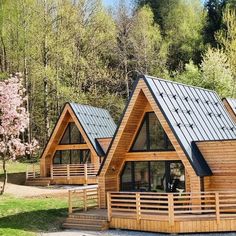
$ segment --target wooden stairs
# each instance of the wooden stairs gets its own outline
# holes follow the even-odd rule
[[[66,229],[75,229],[96,231],[100,231],[107,230],[109,227],[109,225],[107,220],[107,216],[98,214],[88,214],[85,212],[81,212],[83,213],[75,213],[69,214],[68,218],[66,220],[63,224],[62,227]]]
[[[32,186],[49,186],[51,182],[51,178],[49,177],[37,177],[35,178],[30,178],[26,179],[25,185]]]

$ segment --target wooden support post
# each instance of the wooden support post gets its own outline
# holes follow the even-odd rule
[[[51,174],[50,172],[51,176],[51,179],[53,179],[53,165],[51,165],[50,169],[51,167],[51,172],[50,170]]]
[[[70,177],[70,165],[68,163],[67,168],[67,178],[69,181]]]
[[[100,209],[101,208],[100,205],[100,189],[101,188],[97,187],[97,200],[98,208]]]
[[[112,215],[111,200],[111,196],[110,192],[107,192],[107,207],[108,221],[109,223],[111,220]]]
[[[72,190],[69,190],[68,193],[69,193],[68,200],[68,206],[69,214],[73,213],[72,199]]]
[[[173,194],[168,194],[168,211],[169,223],[172,227],[174,224],[174,205]]]
[[[35,172],[35,165],[33,163],[33,178],[35,178],[36,177]]]
[[[88,175],[88,173],[87,164],[84,164],[84,173],[85,181],[85,185],[87,185]]]
[[[215,193],[215,204],[216,216],[217,224],[221,223],[220,222],[220,213],[219,198],[219,193]]]
[[[140,193],[136,193],[136,217],[137,221],[140,221],[141,217],[141,206],[140,197]]]
[[[85,189],[83,190],[84,204],[84,211],[87,211],[87,190]]]

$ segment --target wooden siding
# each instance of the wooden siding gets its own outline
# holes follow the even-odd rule
[[[223,99],[223,103],[224,103],[226,109],[230,115],[232,119],[236,122],[236,116],[235,112],[234,112],[229,104],[226,99]]]
[[[174,147],[176,151],[176,155],[172,158],[177,158],[182,161],[185,167],[187,174],[187,186],[189,191],[200,192],[200,178],[196,174],[183,151],[171,130],[168,124],[160,110],[157,105],[152,95],[143,80],[140,80],[134,92],[123,118],[118,131],[108,154],[106,160],[99,176],[99,180],[101,207],[106,207],[106,191],[119,191],[119,175],[126,160],[127,155],[131,155],[133,154],[128,154],[130,147],[132,144],[136,133],[142,121],[144,114],[148,111],[154,111],[161,124],[169,138]],[[153,161],[158,159],[150,154],[149,158],[154,158]],[[137,160],[139,157],[142,154],[137,154]],[[132,160],[136,159],[133,155]]]
[[[45,177],[49,176],[50,172],[50,168],[53,163],[53,158],[56,151],[58,150],[89,149],[91,153],[91,163],[93,163],[98,170],[100,164],[99,162],[99,158],[93,146],[90,142],[87,136],[73,112],[69,105],[67,104],[64,109],[57,123],[49,140],[41,157],[40,162],[40,173],[41,177]],[[69,122],[75,122],[75,123],[79,130],[85,141],[85,144],[78,144],[60,145],[59,143],[66,129]],[[57,182],[62,184],[62,181]],[[75,181],[73,181],[73,184],[75,184]]]
[[[232,190],[236,190],[236,140],[228,140],[224,141],[215,141],[197,142],[197,145],[208,164],[212,171],[213,175],[208,177],[204,177],[204,191],[215,191]]]
[[[112,139],[113,138],[98,138],[97,140],[102,149],[103,149],[104,153],[106,153],[109,147],[110,143]]]

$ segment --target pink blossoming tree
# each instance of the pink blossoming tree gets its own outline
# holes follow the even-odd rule
[[[0,159],[2,162],[2,166],[4,174],[4,178],[3,185],[1,189],[0,194],[4,193],[6,182],[7,184],[7,175],[6,162],[9,160],[13,160],[26,154],[32,153],[37,147],[38,149],[38,144],[36,140],[34,140],[30,143],[24,143],[20,137],[22,133],[28,128],[29,121],[29,115],[25,108],[26,97],[24,94],[25,91],[22,84],[22,79],[20,74],[16,74],[15,76],[12,76],[8,79],[4,81],[0,81]]]

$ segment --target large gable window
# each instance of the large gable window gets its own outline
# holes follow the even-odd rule
[[[154,112],[150,112],[146,113],[140,129],[136,137],[132,147],[130,151],[163,151],[174,150],[174,148],[170,141],[161,125]]]
[[[67,127],[60,142],[60,144],[84,144],[85,142],[78,128],[74,122],[70,122]]]

